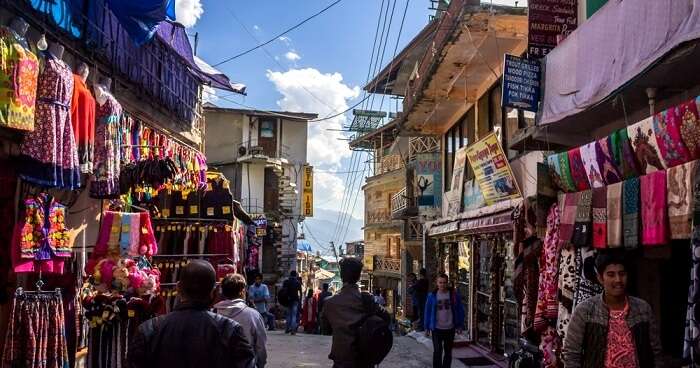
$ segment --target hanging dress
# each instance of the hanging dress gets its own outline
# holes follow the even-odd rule
[[[94,164],[94,180],[91,184],[90,189],[90,196],[99,199],[115,198],[119,196],[120,152],[119,125],[122,113],[122,107],[111,94],[105,93],[106,101],[102,104],[98,104],[96,110],[95,145]]]
[[[77,151],[70,116],[70,105],[74,88],[73,75],[67,64],[46,51],[44,68],[39,79],[38,84],[34,131],[26,134],[21,147],[21,154],[20,177],[29,182],[39,185],[73,190],[79,187],[80,183]]]
[[[35,110],[39,64],[37,56],[27,49],[21,43],[21,37],[9,27],[0,27],[0,76],[0,126],[27,131],[34,131]]]
[[[74,83],[74,89],[71,104],[71,120],[77,146],[80,169],[82,173],[92,173],[93,167],[94,144],[95,124],[95,100],[90,91],[81,77],[77,75],[73,75]]]

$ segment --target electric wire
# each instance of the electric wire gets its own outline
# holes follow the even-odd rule
[[[391,62],[389,68],[389,72],[393,69],[399,44],[405,21],[408,7],[410,3],[410,0],[407,0],[402,17],[395,45]],[[389,79],[392,73],[387,73],[387,77],[384,84],[384,88],[381,99],[379,109],[381,110],[383,107],[384,99],[386,95]]]
[[[393,3],[391,14],[389,18],[388,26],[386,30],[386,35],[383,44],[381,55],[379,62],[375,64],[375,71],[372,73],[375,75],[382,69],[379,69],[379,65],[383,64],[384,56],[385,56],[386,48],[390,34],[392,23],[393,25],[393,18],[396,6],[397,0],[394,0]],[[372,98],[370,104],[369,110],[373,109],[375,97],[376,94],[372,93]]]

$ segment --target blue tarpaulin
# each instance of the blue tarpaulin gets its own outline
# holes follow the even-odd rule
[[[307,241],[302,239],[298,239],[297,242],[297,249],[298,251],[307,252],[313,252],[313,250],[311,247],[310,243]]]
[[[121,24],[129,35],[133,42],[138,46],[150,41],[154,36],[159,24],[166,19],[175,21],[175,0],[107,0],[108,5]]]

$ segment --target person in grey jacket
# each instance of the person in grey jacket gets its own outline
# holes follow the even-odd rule
[[[257,368],[263,368],[267,362],[266,341],[266,332],[265,323],[260,313],[254,308],[250,308],[246,303],[246,294],[247,284],[245,278],[239,274],[229,274],[223,280],[221,284],[222,295],[227,298],[214,305],[214,311],[217,313],[232,319],[240,324],[246,338],[255,351]]]
[[[563,359],[565,368],[656,368],[665,367],[662,357],[662,349],[652,310],[649,304],[641,299],[630,296],[626,292],[627,274],[623,258],[613,254],[599,254],[596,263],[598,279],[604,288],[603,294],[591,297],[578,305],[574,311],[566,332],[563,349]]]

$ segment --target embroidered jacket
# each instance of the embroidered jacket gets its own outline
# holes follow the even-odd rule
[[[24,200],[25,210],[24,219],[21,228],[20,249],[21,247],[21,257],[25,259],[33,258],[39,260],[51,259],[52,256],[59,257],[71,257],[71,246],[69,243],[69,236],[65,224],[66,207],[54,200],[55,199],[44,192],[35,197],[29,197]]]

